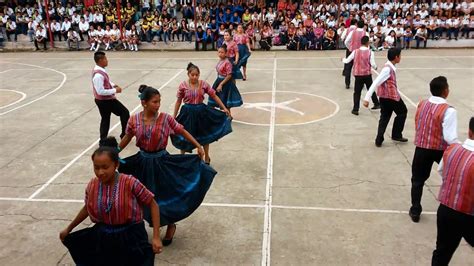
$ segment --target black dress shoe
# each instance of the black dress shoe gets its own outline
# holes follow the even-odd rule
[[[375,144],[376,147],[381,147],[382,145],[382,141],[377,141],[376,139]]]
[[[354,115],[358,116],[359,115],[359,111],[353,110],[350,112]]]
[[[163,239],[162,242],[163,246],[167,246],[171,245],[172,241],[173,241],[174,235],[176,231],[176,224],[173,224],[174,228],[173,234],[171,238],[169,239]]]
[[[346,85],[346,89],[350,89],[350,86],[348,85]]]
[[[376,110],[381,108],[380,105],[381,104],[376,104],[378,105],[374,105],[371,109],[372,110]]]
[[[408,142],[408,139],[403,137],[394,137],[396,138],[392,137],[392,140],[400,142]]]
[[[409,215],[411,219],[414,223],[418,223],[420,219],[420,215],[418,214],[416,214],[412,213],[411,209],[409,212]]]

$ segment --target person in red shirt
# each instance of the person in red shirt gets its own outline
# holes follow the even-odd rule
[[[443,158],[438,168],[443,178],[443,182],[440,188],[438,199],[440,203],[437,213],[437,233],[436,248],[433,253],[432,262],[432,266],[448,265],[462,238],[472,247],[474,247],[474,146],[474,117],[470,117],[468,138],[462,145],[457,143],[450,145],[444,153]]]
[[[160,237],[160,219],[159,208],[153,194],[133,176],[122,174],[117,171],[119,164],[117,141],[112,137],[108,137],[103,146],[99,148],[92,154],[95,176],[88,184],[85,197],[85,204],[67,228],[60,232],[60,239],[68,249],[76,265],[154,265],[154,253],[162,253],[162,244]],[[153,225],[153,236],[152,245],[149,243],[143,220],[143,206],[150,206]],[[83,229],[72,233],[70,232],[88,217],[96,224],[92,227]]]

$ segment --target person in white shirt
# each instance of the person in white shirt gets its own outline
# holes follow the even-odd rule
[[[103,42],[106,47],[105,48],[106,51],[110,49],[111,49],[110,46],[111,42],[110,42],[113,35],[115,35],[115,34],[114,30],[113,32],[109,25],[107,25],[105,30],[104,33]]]
[[[99,49],[102,42],[103,44],[105,33],[104,29],[99,25],[98,27],[97,25],[97,30],[95,31],[96,41],[97,39],[96,44],[95,51],[97,52]]]
[[[461,38],[464,37],[467,39],[471,38],[470,37],[469,34],[471,30],[470,29],[470,16],[468,15],[464,15],[464,17],[460,17],[461,21],[461,29],[462,35],[461,33]],[[474,18],[473,21],[474,23]]]
[[[351,0],[351,3],[349,5],[349,11],[353,12],[357,10],[357,11],[360,10],[360,6],[358,2],[355,1],[357,0]]]
[[[53,20],[51,24],[51,31],[53,36],[53,40],[57,37],[60,42],[62,39],[61,25],[58,21],[54,20]]]
[[[84,41],[84,35],[88,35],[89,25],[90,24],[86,21],[85,21],[84,17],[81,17],[78,25],[79,33],[81,41]]]
[[[438,18],[437,24],[436,35],[437,35],[436,39],[442,38],[444,32],[447,32],[447,23],[446,16],[445,18],[444,16],[439,19]]]
[[[61,26],[61,34],[65,37],[63,38],[67,39],[67,34],[72,25],[68,18],[66,17],[65,17],[63,22]]]
[[[6,24],[6,32],[7,40],[10,40],[10,35],[14,35],[14,40],[16,43],[17,39],[18,31],[17,32],[17,27],[16,23],[9,18],[8,17]]]
[[[403,41],[404,37],[403,39],[404,34],[404,30],[401,24],[397,24],[394,30],[395,31],[396,41],[396,47],[404,47]]]
[[[35,33],[35,37],[34,42],[36,49],[36,51],[40,49],[39,48],[38,43],[43,44],[44,50],[48,49],[46,47],[47,36],[46,31],[47,30],[40,26],[42,25],[38,25]]]
[[[451,17],[453,6],[454,8],[454,4],[450,1],[452,0],[445,0],[447,1],[442,4],[442,8],[443,10],[445,15],[449,17]]]
[[[110,125],[110,117],[112,113],[120,117],[122,130],[120,136],[121,139],[125,134],[125,133],[130,115],[128,109],[116,99],[116,94],[122,92],[122,88],[111,81],[105,69],[108,65],[108,61],[104,52],[94,52],[94,60],[96,64],[94,68],[92,80],[94,97],[95,97],[95,102],[98,107],[101,116],[100,129],[100,140],[99,145],[102,145],[107,137]]]
[[[38,26],[37,22],[34,21],[33,18],[30,17],[28,23],[27,35],[28,35],[30,42],[33,42],[37,26]]]
[[[385,0],[385,4],[384,2],[383,5],[384,9],[390,12],[392,11],[393,7],[393,3],[389,0]]]
[[[103,20],[103,15],[101,12],[100,14],[98,10],[97,9],[93,16],[93,22],[96,27],[100,25],[101,26],[103,26],[104,18]]]
[[[416,13],[421,17],[419,18],[424,19],[429,16],[429,13],[425,6],[422,6],[421,10],[420,10]]]
[[[79,51],[79,42],[80,38],[78,33],[71,28],[68,31],[67,37],[67,41],[68,49],[70,50],[72,49],[71,45],[74,44],[75,44],[77,51]]]
[[[98,40],[97,31],[95,30],[93,25],[90,25],[88,32],[88,42],[90,46],[90,51],[94,50],[96,45],[99,45]]]
[[[428,32],[425,25],[422,25],[416,32],[415,36],[416,42],[416,49],[419,49],[420,43],[421,42],[423,42],[424,43],[423,48],[426,48],[428,36]]]
[[[81,17],[75,10],[71,18],[71,22],[73,27],[76,28],[77,28],[81,20]]]
[[[65,17],[66,9],[60,4],[59,4],[56,10],[58,12],[56,12],[59,17],[60,15],[61,20],[62,19]]]
[[[474,2],[471,1],[473,0],[466,0],[461,3],[461,11],[466,15],[471,13],[474,9]]]
[[[448,33],[447,31],[448,40],[451,40],[452,38],[453,33],[454,35],[455,40],[458,40],[458,38],[460,27],[460,22],[457,17],[453,17],[447,21],[447,23],[446,21]]]
[[[411,27],[407,27],[409,26],[405,27],[404,35],[403,40],[404,38],[404,49],[410,49],[411,47],[411,42],[413,38],[413,33]]]
[[[367,0],[367,2],[363,5],[362,6],[362,10],[364,11],[368,10],[372,10],[372,5],[371,0]]]

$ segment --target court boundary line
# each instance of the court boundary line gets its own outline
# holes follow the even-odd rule
[[[29,199],[33,199],[46,188],[64,172],[68,169],[86,153],[92,149],[94,147],[95,147],[100,140],[100,138],[96,140],[89,146],[74,158],[59,171],[54,175],[45,183],[38,189],[32,194],[27,198]],[[172,77],[166,82],[158,89],[160,91],[179,76],[184,70],[180,70]],[[112,126],[109,130],[109,133],[116,129],[120,124],[121,126],[121,122],[117,122],[116,124]],[[132,114],[136,112],[141,106],[141,104],[139,104],[130,112]]]
[[[67,75],[63,72],[51,68],[39,66],[31,64],[19,63],[13,62],[9,62],[7,63],[22,65],[33,67],[44,70],[52,71],[57,73],[63,76],[63,79],[58,86],[54,89],[43,95],[28,102],[15,107],[7,111],[0,113],[0,116],[2,116],[9,113],[29,105],[34,103],[43,99],[62,88],[65,83],[67,80]]]
[[[274,146],[275,127],[276,117],[276,105],[277,67],[277,58],[274,58],[273,72],[272,79],[271,104],[270,121],[268,137],[268,149],[266,185],[266,191],[264,219],[264,224],[262,240],[262,256],[261,265],[264,266],[270,265],[271,239],[271,228],[272,224],[271,220],[272,216],[272,197],[273,175],[273,168]]]
[[[4,106],[0,106],[0,110],[16,104],[22,101],[26,98],[27,94],[20,91],[8,89],[0,89],[0,91],[8,91],[17,93],[21,95],[21,98],[17,100],[12,103],[10,103]]]
[[[274,209],[301,210],[324,211],[342,212],[359,213],[387,214],[408,214],[408,211],[399,210],[383,209],[350,208],[342,208],[307,206],[277,205],[272,205],[271,208]],[[53,203],[84,203],[84,200],[74,199],[59,199],[37,198],[32,199],[26,198],[0,197],[0,201],[9,202],[30,202]],[[237,208],[249,208],[264,209],[266,205],[256,204],[243,204],[221,203],[205,203],[207,202],[201,204],[201,206],[210,207]],[[435,215],[438,213],[435,211],[423,211],[423,214],[430,215]]]
[[[160,57],[156,58],[144,57],[114,57],[112,56],[108,58],[111,60],[145,60],[149,61],[164,60],[202,60],[215,61],[215,58],[205,57],[199,58],[201,57],[178,58],[174,57]],[[38,60],[90,60],[90,58],[86,58],[80,57],[76,58],[60,57],[41,58],[11,57],[6,57],[5,60],[22,60],[26,59],[31,60],[31,59]],[[314,60],[325,59],[341,59],[341,56],[308,56],[292,57],[288,56],[286,57],[275,57],[279,60],[289,60],[310,59]],[[412,56],[405,56],[402,58],[443,58],[447,59],[452,58],[474,58],[474,56],[450,55],[446,56],[428,55],[414,55]],[[272,60],[272,57],[264,58],[266,57],[252,57],[252,60]],[[381,56],[375,56],[375,58],[386,59],[386,56],[379,55]],[[169,51],[174,52],[178,53],[178,51]]]

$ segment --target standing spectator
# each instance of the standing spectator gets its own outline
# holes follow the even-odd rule
[[[71,45],[74,44],[76,47],[77,51],[79,51],[79,42],[80,38],[78,33],[71,28],[68,31],[67,37],[67,41],[68,49],[70,50],[72,49]]]
[[[38,25],[36,30],[35,35],[34,43],[36,48],[35,51],[38,51],[39,49],[38,43],[39,44],[43,44],[45,50],[47,49],[46,46],[47,37],[46,33],[46,29]]]
[[[413,33],[410,26],[405,28],[404,37],[404,49],[410,49],[411,47],[411,42],[413,38]]]
[[[423,42],[424,43],[423,48],[426,48],[427,43],[428,33],[425,25],[422,25],[416,32],[415,36],[416,42],[416,49],[419,49],[420,43],[421,42]]]

